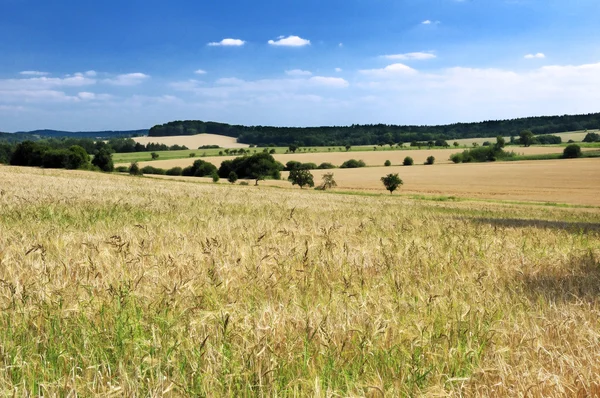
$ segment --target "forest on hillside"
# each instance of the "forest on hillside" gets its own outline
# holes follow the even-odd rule
[[[481,137],[518,136],[521,131],[530,130],[537,135],[600,128],[600,113],[593,114],[532,117],[507,120],[486,121],[473,123],[460,123],[432,126],[408,126],[379,124],[342,126],[301,127],[244,126],[213,122],[195,121],[175,121],[152,127],[149,132],[149,136],[156,137],[182,135],[194,135],[203,133],[224,135],[236,138],[241,143],[260,145],[286,146],[292,144],[307,146],[369,145],[419,141],[425,141],[441,139],[449,140]]]

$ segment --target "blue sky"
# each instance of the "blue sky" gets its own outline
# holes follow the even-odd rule
[[[600,3],[596,0],[297,0],[259,2],[243,1],[212,2],[204,1],[125,0],[85,1],[0,0],[0,131],[20,131],[44,128],[71,130],[135,129],[178,119],[199,119],[253,125],[347,125],[355,123],[433,124],[539,115],[600,112]]]

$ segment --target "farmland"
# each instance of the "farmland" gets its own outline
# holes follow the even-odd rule
[[[598,394],[600,287],[600,211],[596,208],[569,208],[481,202],[442,202],[415,200],[395,195],[368,196],[334,195],[312,191],[193,183],[84,172],[0,167],[0,390],[11,395],[279,395],[391,395],[554,396]]]
[[[158,137],[138,137],[134,138],[134,141],[145,145],[149,143],[153,143],[164,144],[168,146],[177,145],[186,146],[192,150],[204,145],[217,145],[226,148],[245,148],[249,145],[237,143],[235,138],[220,135],[208,134],[196,134],[198,135],[186,136]]]
[[[406,156],[411,156],[416,164],[423,164],[428,157],[433,155],[436,159],[436,163],[452,163],[449,159],[450,155],[462,151],[463,149],[448,148],[450,149],[423,149],[384,151],[376,150],[357,152],[335,151],[288,154],[278,153],[274,155],[275,159],[285,164],[291,160],[316,163],[329,162],[337,166],[349,159],[361,159],[369,166],[382,166],[388,158],[394,165],[400,165]],[[174,156],[176,158],[152,161],[150,153],[116,154],[114,162],[118,165],[128,165],[129,159],[148,159],[139,163],[142,167],[147,165],[167,169],[173,167],[185,167],[191,165],[199,156],[202,150],[190,151],[196,154],[195,158],[176,156],[176,151],[161,152],[167,157]],[[507,151],[513,151],[518,154],[530,155],[551,154],[561,154],[565,148],[559,147],[540,147],[508,147]],[[218,167],[222,161],[233,159],[233,156],[208,156],[202,159],[212,163]],[[597,150],[597,148],[584,148],[581,150]],[[263,151],[260,148],[256,148],[257,152]]]

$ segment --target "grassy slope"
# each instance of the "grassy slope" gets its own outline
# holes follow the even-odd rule
[[[186,183],[90,173],[0,167],[0,336],[0,394],[66,395],[75,391],[80,395],[252,395],[376,395],[456,394],[493,396],[591,394],[600,373],[597,314],[600,309],[599,234],[600,214],[597,209],[570,209],[486,203],[420,201],[397,197],[329,195],[316,192]]]

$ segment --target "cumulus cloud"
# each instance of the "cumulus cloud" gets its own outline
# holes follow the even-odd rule
[[[425,25],[429,25],[432,24],[431,20],[424,20],[421,24]]]
[[[228,46],[237,47],[242,46],[246,43],[244,40],[238,39],[226,38],[218,42],[212,42],[208,43],[208,46]]]
[[[392,60],[427,60],[436,58],[436,55],[430,52],[410,52],[412,53],[396,54],[386,55],[381,57]]]
[[[138,85],[150,78],[150,76],[143,73],[135,72],[137,73],[132,73],[117,75],[116,77],[104,80],[104,82],[111,85],[120,86],[131,86]]]
[[[199,69],[194,72],[194,73],[199,75],[203,75],[207,73],[205,70]]]
[[[528,54],[523,57],[526,59],[543,59],[546,57],[545,54],[541,53],[538,53],[534,54]]]
[[[342,68],[337,67],[333,70],[335,70],[335,72],[342,72]]]
[[[21,71],[20,74],[26,76],[46,76],[50,74],[48,72],[36,71]]]
[[[285,71],[286,75],[290,76],[301,77],[306,76],[310,76],[313,74],[309,71],[298,69],[292,69],[294,70],[289,70]]]
[[[85,72],[85,76],[91,77],[95,77],[97,76],[97,72],[93,70],[90,70]]]
[[[0,90],[43,90],[58,87],[77,87],[81,86],[92,85],[96,83],[97,80],[79,75],[62,78],[38,77],[18,79],[10,79],[0,80]]]
[[[276,40],[268,40],[268,44],[275,46],[279,46],[298,47],[306,46],[311,44],[310,40],[304,39],[298,36],[289,36],[287,37],[281,36]]]
[[[384,77],[386,76],[391,77],[402,75],[411,75],[417,73],[416,70],[404,64],[400,63],[396,63],[386,66],[385,68],[377,69],[360,70],[360,74],[368,75]]]

